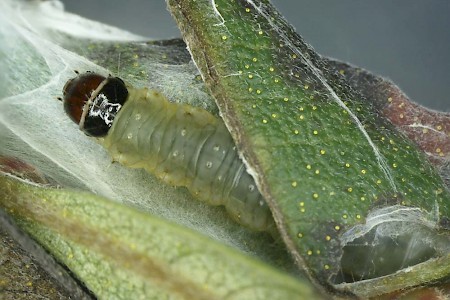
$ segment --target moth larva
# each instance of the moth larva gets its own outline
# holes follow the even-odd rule
[[[160,93],[154,90],[132,88],[116,77],[106,77],[93,73],[84,73],[67,82],[63,90],[65,111],[70,117],[88,135],[98,138],[99,142],[108,150],[113,159],[128,167],[145,169],[168,184],[187,187],[195,197],[212,205],[224,205],[231,216],[239,223],[252,229],[260,231],[273,231],[274,225],[271,212],[257,188],[253,179],[246,171],[245,166],[239,157],[230,134],[223,123],[206,110],[188,105],[171,103]]]

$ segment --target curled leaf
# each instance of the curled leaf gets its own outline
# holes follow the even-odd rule
[[[383,116],[380,109],[347,83],[345,77],[328,66],[328,62],[315,52],[286,22],[268,1],[197,1],[169,0],[169,5],[192,55],[206,83],[215,97],[222,115],[271,209],[284,241],[298,264],[326,288],[353,292],[363,297],[359,290],[352,290],[351,285],[339,286],[342,282],[364,281],[394,274],[405,268],[438,258],[447,259],[449,240],[450,195],[437,171],[429,164],[421,151]],[[396,251],[401,262],[395,267],[387,258]],[[405,279],[403,288],[419,284],[420,280],[414,282]],[[386,291],[400,288],[387,283],[382,287]],[[416,246],[416,242],[421,240],[425,242]]]

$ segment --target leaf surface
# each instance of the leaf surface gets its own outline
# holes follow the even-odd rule
[[[67,190],[42,188],[23,183],[5,176],[0,176],[0,207],[14,216],[20,226],[36,240],[47,247],[59,261],[65,264],[98,298],[133,299],[143,298],[202,299],[302,299],[317,297],[309,286],[294,278],[286,275],[231,248],[220,244],[193,231],[95,195]]]
[[[303,267],[317,280],[326,286],[346,279],[346,267],[340,264],[344,246],[386,225],[387,239],[394,238],[396,227],[408,224],[448,230],[450,195],[438,173],[426,160],[422,152],[390,123],[372,103],[347,83],[344,76],[328,68],[328,63],[311,48],[286,22],[268,1],[198,1],[168,0],[169,7],[183,33],[184,38],[194,59],[217,102],[222,115],[270,207],[285,242],[298,264]],[[391,271],[383,271],[377,266],[373,274],[386,275]],[[357,272],[351,269],[349,277],[358,277]],[[448,241],[448,231],[444,240]]]

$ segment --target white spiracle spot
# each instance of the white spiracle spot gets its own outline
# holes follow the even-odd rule
[[[206,166],[208,169],[212,167],[213,163],[210,161],[209,160],[206,164]]]
[[[135,120],[138,121],[141,119],[141,114],[139,113],[138,112],[135,116]]]
[[[128,133],[127,137],[128,139],[132,139],[133,138],[133,134],[132,133]]]
[[[187,130],[186,129],[182,129],[181,132],[181,136],[186,136]]]

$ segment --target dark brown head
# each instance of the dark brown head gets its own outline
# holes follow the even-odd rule
[[[105,77],[95,73],[87,72],[89,73],[80,74],[75,78],[68,80],[63,89],[63,97],[64,109],[67,114],[75,123],[79,124],[81,130],[88,135],[96,137],[101,137],[106,135],[116,115],[128,98],[128,91],[124,83],[120,78],[114,77]]]

